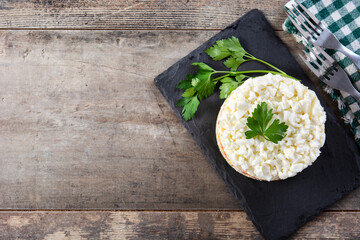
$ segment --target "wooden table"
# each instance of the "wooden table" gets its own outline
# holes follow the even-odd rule
[[[302,47],[280,29],[285,17],[283,7],[287,0],[239,1],[140,0],[118,1],[99,0],[23,1],[8,0],[0,2],[0,169],[0,239],[17,238],[55,239],[100,238],[204,239],[227,238],[232,239],[261,237],[225,185],[175,116],[152,82],[156,76],[220,30],[254,7],[263,11],[281,38],[296,56]],[[292,238],[360,238],[360,189],[357,189],[300,229]]]

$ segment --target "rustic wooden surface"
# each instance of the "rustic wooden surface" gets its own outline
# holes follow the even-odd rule
[[[9,1],[0,1],[0,157],[0,238],[85,238],[112,237],[118,234],[128,238],[139,238],[149,235],[159,238],[260,238],[258,233],[220,179],[175,116],[153,84],[153,78],[199,45],[252,8],[258,8],[264,12],[281,38],[296,56],[301,49],[290,36],[281,31],[281,25],[285,17],[283,10],[284,1],[107,1],[103,0],[63,1]],[[360,189],[357,189],[302,228],[293,238],[360,238],[359,224],[360,220]],[[122,211],[81,211],[89,209],[116,209]]]
[[[221,29],[228,25],[250,10],[256,8],[262,10],[274,26],[276,30],[280,30],[284,17],[283,7],[287,0],[278,0],[274,1],[270,0],[226,0],[222,1],[212,0],[200,0],[196,1],[184,0],[171,1],[167,0],[130,0],[122,1],[100,0],[32,0],[28,1],[18,0],[6,0],[0,2],[0,11],[1,15],[0,28],[35,28],[90,29],[188,29]]]
[[[73,212],[47,212],[43,211],[33,212],[10,212],[6,211],[1,213],[0,228],[0,239],[27,239],[31,238],[42,239],[153,239],[263,239],[243,211],[211,211],[207,212],[195,211],[174,211],[166,212],[162,211],[144,212],[122,211],[118,212],[108,211]],[[360,213],[356,212],[349,213],[325,212],[306,225],[293,235],[290,239],[318,239],[322,238],[357,239],[359,235]]]

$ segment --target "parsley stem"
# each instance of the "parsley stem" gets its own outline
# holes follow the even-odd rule
[[[275,71],[267,70],[250,70],[246,71],[234,71],[236,72],[228,71],[215,71],[211,74],[222,73],[226,73],[230,75],[244,74],[249,73],[266,73],[281,74],[279,73],[283,74],[285,73]]]
[[[251,59],[256,58],[254,56],[246,52],[244,56],[246,56],[246,57]]]
[[[213,79],[213,81],[215,80],[217,81],[222,78],[231,75],[245,74],[250,73],[268,73],[277,74],[286,77],[291,78],[295,80],[299,80],[289,75],[282,71],[281,72],[268,70],[249,70],[247,71],[234,71],[236,72],[228,71],[215,71],[211,73],[211,75],[219,73],[225,73],[227,74],[220,77]]]
[[[253,59],[252,57],[253,60],[258,61],[267,65],[281,73],[286,74],[285,72],[281,70],[269,63],[260,59],[254,57]]]
[[[257,58],[249,53],[246,52],[245,55],[247,57],[251,59],[249,60],[253,60],[258,61],[269,66],[274,69],[281,73],[288,75],[285,72],[276,67],[269,63],[258,58]]]
[[[212,79],[212,81],[216,82],[214,81],[218,82],[217,81],[230,75],[230,73],[228,74],[226,74],[222,76]],[[219,72],[216,71],[211,74],[211,75]]]

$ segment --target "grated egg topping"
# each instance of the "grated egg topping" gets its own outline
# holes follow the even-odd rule
[[[325,127],[326,115],[315,93],[302,84],[298,81],[278,75],[267,74],[263,76],[254,78],[250,78],[242,85],[233,91],[223,104],[219,113],[216,126],[216,134],[219,147],[223,155],[228,162],[234,169],[243,174],[256,179],[269,181],[283,179],[294,176],[313,163],[320,154],[320,148],[324,145],[325,139]],[[266,140],[261,135],[251,139],[246,139],[245,132],[250,129],[246,126],[247,119],[261,102],[266,102],[269,108],[273,109],[273,120],[278,118],[281,122],[285,122],[288,127],[285,138],[276,144]]]

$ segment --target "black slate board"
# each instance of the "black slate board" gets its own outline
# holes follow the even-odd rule
[[[344,196],[348,192],[360,185],[360,157],[359,150],[352,136],[343,126],[315,88],[284,44],[275,34],[273,29],[260,11],[252,10],[165,71],[155,78],[155,84],[161,92],[208,159],[226,183],[262,235],[267,239],[277,239],[287,237],[325,208]],[[175,88],[178,83],[185,78],[186,74],[194,71],[194,67],[190,66],[192,62],[204,62],[217,69],[225,69],[222,63],[213,61],[204,53],[205,49],[214,44],[216,40],[227,38],[233,36],[238,37],[244,48],[255,56],[271,63],[293,76],[302,80],[303,84],[316,92],[327,114],[326,129],[326,141],[321,154],[314,164],[296,176],[283,181],[271,182],[262,182],[245,177],[231,168],[221,154],[216,143],[215,130],[216,117],[223,101],[218,99],[218,93],[201,102],[194,119],[188,122],[184,121],[181,116],[181,108],[175,106],[182,92]],[[262,65],[250,63],[243,64],[242,69],[267,69]]]

